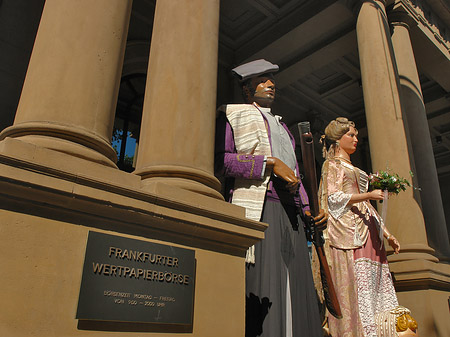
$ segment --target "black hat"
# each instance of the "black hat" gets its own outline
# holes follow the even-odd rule
[[[232,69],[232,73],[238,77],[241,82],[246,80],[263,74],[276,72],[279,70],[279,66],[263,59],[252,61],[241,65]]]

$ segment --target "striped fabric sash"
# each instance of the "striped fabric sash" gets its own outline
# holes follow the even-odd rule
[[[247,154],[271,156],[271,150],[268,135],[263,117],[257,108],[252,105],[246,104],[225,105],[225,112],[233,131],[236,150],[238,154]],[[261,217],[266,191],[267,185],[270,178],[270,174],[266,172],[263,179],[235,179],[235,188],[232,199],[232,203],[246,208],[246,217],[253,220],[259,221]]]
[[[267,131],[264,119],[258,109],[252,105],[246,104],[233,104],[224,106],[224,111],[233,130],[236,150],[238,154],[247,154],[271,156],[271,148]],[[232,203],[244,207],[246,211],[246,217],[256,221],[260,221],[267,187],[270,177],[270,173],[267,169],[262,179],[248,179],[236,178],[232,200]],[[246,261],[254,264],[254,247],[251,247],[247,255]]]

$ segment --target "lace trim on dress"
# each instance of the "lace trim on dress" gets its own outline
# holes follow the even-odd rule
[[[375,318],[377,314],[387,310],[390,310],[399,305],[393,285],[391,276],[388,265],[365,258],[355,260],[355,273],[358,291],[358,302],[360,317],[364,332],[366,337],[377,337],[377,328]]]
[[[369,182],[367,173],[362,170],[358,168],[359,172],[359,187],[360,193],[366,193],[368,190],[368,186]]]
[[[341,191],[332,194],[328,196],[328,209],[329,213],[334,219],[338,219],[347,212],[350,208],[348,204],[352,195],[351,194],[347,194]]]

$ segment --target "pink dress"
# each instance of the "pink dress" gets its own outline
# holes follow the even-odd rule
[[[397,307],[398,303],[387,261],[386,254],[379,237],[382,221],[378,213],[368,201],[351,204],[349,202],[352,194],[363,193],[367,192],[368,184],[368,178],[367,174],[347,161],[336,159],[329,159],[324,163],[322,171],[321,200],[321,207],[326,210],[329,215],[327,230],[324,234],[329,244],[329,262],[333,280],[343,315],[343,319],[337,319],[329,314],[329,326],[331,335],[335,337],[376,337],[375,314]]]

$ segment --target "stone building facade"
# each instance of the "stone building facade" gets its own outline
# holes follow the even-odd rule
[[[4,304],[0,310],[0,334],[7,336],[105,336],[116,330],[120,336],[134,336],[137,331],[156,337],[182,333],[193,336],[244,336],[244,254],[247,248],[262,238],[267,225],[245,219],[243,209],[224,202],[219,181],[214,175],[214,134],[216,106],[241,99],[229,72],[232,67],[245,61],[263,57],[281,66],[276,78],[279,98],[275,107],[294,131],[297,122],[310,120],[316,137],[330,119],[343,115],[357,122],[361,137],[361,151],[356,159],[360,167],[373,172],[388,167],[406,178],[412,170],[416,188],[389,199],[387,226],[403,245],[401,254],[389,257],[400,303],[410,308],[419,324],[421,336],[449,336],[450,257],[449,234],[450,196],[450,5],[447,1],[379,0],[368,1],[226,0],[37,0],[0,0],[0,175],[1,291]],[[95,231],[195,250],[196,270],[194,317],[191,327],[98,323],[75,319],[88,231]],[[126,142],[136,141],[136,148],[126,163]],[[120,138],[115,152],[113,134]]]

